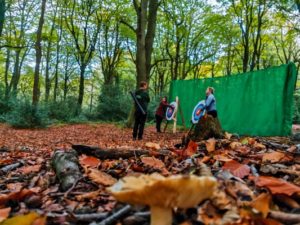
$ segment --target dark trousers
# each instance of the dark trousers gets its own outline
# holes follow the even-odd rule
[[[138,136],[138,139],[142,139],[143,137],[144,127],[146,122],[147,114],[145,115],[141,113],[141,112],[137,110],[135,113],[135,121],[133,131],[133,137],[135,140]]]
[[[156,121],[156,128],[157,132],[161,132],[161,124],[163,120],[163,117],[159,116],[160,115],[155,115]]]
[[[212,111],[207,112],[207,114],[213,116],[215,119],[217,116],[217,111],[216,110],[212,110]]]

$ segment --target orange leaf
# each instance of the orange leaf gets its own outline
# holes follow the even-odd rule
[[[190,140],[188,145],[186,149],[184,151],[183,155],[189,157],[195,154],[197,151],[198,146],[197,143],[193,142],[195,141]]]
[[[23,174],[27,174],[39,172],[41,168],[41,165],[35,165],[33,166],[24,166],[18,169],[19,172]]]
[[[90,167],[95,168],[99,165],[101,161],[99,159],[92,156],[89,156],[83,155],[79,157],[79,161],[82,167],[86,166]]]
[[[95,169],[89,169],[87,174],[90,179],[96,183],[99,184],[106,186],[110,186],[114,184],[117,180],[108,174],[99,170]]]
[[[4,204],[10,200],[22,201],[24,198],[34,193],[32,190],[27,189],[23,189],[23,190],[17,192],[13,192],[8,194],[4,194],[0,195],[0,205]]]
[[[271,192],[273,194],[285,194],[289,196],[293,195],[295,193],[300,193],[300,187],[286,181],[282,179],[278,179],[273,177],[265,176],[260,176],[258,177],[253,177],[250,179],[254,180],[255,184],[259,187],[264,187],[268,188]]]
[[[7,219],[8,215],[9,216],[11,209],[9,206],[8,208],[6,208],[0,209],[0,222],[4,221],[3,220]]]
[[[33,225],[46,225],[46,219],[47,221],[46,217],[39,217],[41,218],[37,218],[32,224]]]
[[[273,152],[264,154],[262,160],[264,162],[269,162],[274,163],[279,162],[284,158],[285,158],[286,155],[285,154],[280,152],[275,151]]]
[[[264,218],[266,218],[269,212],[270,208],[270,204],[271,196],[267,193],[261,193],[257,198],[252,201],[251,206],[261,213],[262,214]]]
[[[222,168],[224,170],[229,170],[233,175],[237,177],[242,178],[249,175],[250,171],[250,170],[249,166],[241,164],[234,160],[233,160],[226,162]]]

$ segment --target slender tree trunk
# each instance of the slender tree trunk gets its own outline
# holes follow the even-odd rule
[[[0,0],[0,36],[2,36],[2,33],[5,20],[5,13],[6,9],[5,9],[6,7],[5,0]]]
[[[77,116],[80,113],[82,104],[83,103],[84,93],[84,87],[85,75],[86,65],[84,64],[80,66],[80,79],[79,90],[78,101],[78,105]]]
[[[35,45],[36,53],[36,62],[34,76],[33,95],[32,100],[32,104],[36,106],[38,104],[39,100],[40,91],[39,82],[40,62],[41,64],[42,52],[41,40],[42,38],[42,30],[44,22],[45,9],[46,5],[46,0],[42,0],[41,16],[40,17],[39,24],[37,32],[37,37]]]
[[[5,66],[5,99],[8,99],[9,97],[9,88],[8,77],[10,62],[10,50],[11,49],[7,48],[7,54]]]
[[[46,61],[45,82],[45,101],[48,102],[50,93],[51,83],[49,74],[50,66],[49,67],[50,61],[51,45],[52,44],[50,40],[48,42],[46,57]]]
[[[68,73],[69,69],[69,54],[67,51],[66,60],[65,70],[64,77],[64,94],[63,98],[65,102],[66,101],[68,89],[68,81],[69,77]]]

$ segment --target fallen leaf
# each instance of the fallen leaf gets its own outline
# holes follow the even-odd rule
[[[163,173],[168,173],[168,172],[165,167],[165,164],[160,160],[153,157],[142,157],[141,160],[144,164],[145,165],[159,170],[165,172]]]
[[[145,145],[145,147],[150,149],[153,150],[160,150],[161,148],[159,144],[151,142],[147,142]]]
[[[195,141],[190,140],[188,145],[186,149],[184,150],[183,155],[189,157],[195,154],[196,154],[198,146],[197,143],[193,142]]]
[[[0,209],[0,222],[4,221],[9,216],[11,209],[9,206],[8,208],[6,208]]]
[[[216,140],[214,138],[210,138],[212,139],[208,139],[205,143],[206,145],[206,149],[208,152],[212,152],[215,151]]]
[[[95,169],[89,169],[87,174],[90,179],[96,183],[99,184],[106,186],[110,186],[117,182],[117,180],[108,174],[99,170]]]
[[[0,224],[3,225],[45,225],[45,223],[34,224],[34,220],[35,221],[40,218],[39,214],[35,213],[36,212],[31,212],[31,213],[24,215],[18,215],[11,218],[7,219]]]
[[[17,192],[13,192],[8,194],[1,194],[0,197],[0,205],[5,204],[10,200],[21,201],[26,197],[34,193],[32,190],[27,189],[23,189],[23,190]]]
[[[266,146],[260,143],[256,142],[253,146],[255,149],[260,150],[266,149]]]
[[[231,142],[229,146],[230,146],[231,149],[235,150],[237,148],[242,146],[243,145],[239,142]]]
[[[281,152],[274,151],[274,152],[264,154],[262,160],[264,162],[269,162],[273,163],[280,162],[284,157],[285,159],[285,154]]]
[[[262,193],[255,199],[251,202],[251,206],[263,215],[264,218],[266,218],[269,212],[270,208],[270,204],[271,198],[270,194],[266,193]]]
[[[231,139],[232,135],[231,133],[225,132],[225,135],[224,135],[226,139]]]
[[[86,167],[84,166],[95,168],[99,166],[97,165],[99,165],[101,161],[97,158],[92,156],[89,156],[83,155],[79,157],[79,161],[81,166],[84,167]]]
[[[245,165],[241,164],[234,160],[233,160],[226,162],[222,168],[224,170],[228,170],[235,176],[242,178],[249,175],[250,173],[250,169],[248,165]]]
[[[228,155],[220,154],[218,155],[214,155],[213,158],[218,161],[223,162],[228,162],[232,161],[231,157],[230,159]]]
[[[32,224],[33,225],[46,225],[47,219],[46,217],[40,217],[36,219]]]
[[[16,192],[20,191],[23,187],[24,184],[19,182],[15,183],[10,183],[6,185],[7,189],[11,191],[12,192]]]
[[[85,200],[86,199],[93,199],[97,197],[101,192],[101,190],[97,190],[97,191],[90,192],[79,195],[77,195],[75,196],[76,200],[81,201]]]
[[[273,194],[284,194],[290,196],[296,193],[300,193],[300,187],[286,181],[285,180],[272,177],[268,176],[260,176],[258,177],[250,177],[251,180],[254,180],[256,186],[260,187],[264,187],[268,188],[271,192]]]
[[[24,166],[18,169],[17,171],[23,174],[27,174],[39,172],[41,168],[41,165],[35,165],[33,166]]]

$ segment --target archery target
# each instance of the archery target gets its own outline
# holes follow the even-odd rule
[[[175,114],[177,111],[177,103],[175,102],[170,103],[170,105],[174,107],[172,108],[173,107],[168,107],[166,111],[166,119],[169,121],[173,119],[175,115]]]
[[[195,107],[192,114],[192,122],[193,124],[197,124],[201,117],[203,117],[206,111],[205,108],[205,101],[203,100],[199,102]]]

